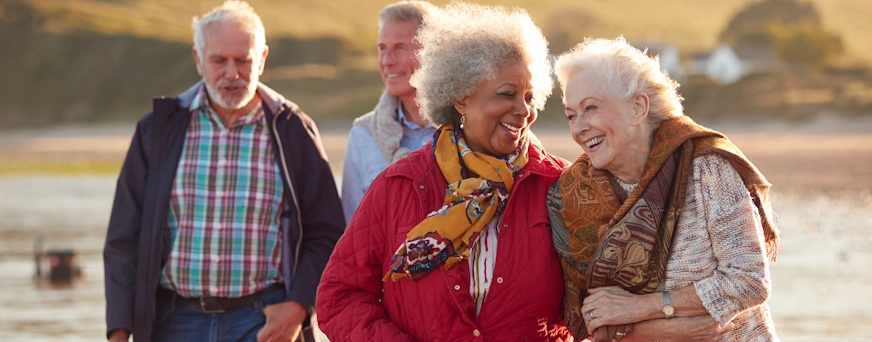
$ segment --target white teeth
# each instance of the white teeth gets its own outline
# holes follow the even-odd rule
[[[510,132],[514,133],[518,133],[520,130],[520,128],[515,127],[505,123],[501,123],[501,125],[507,128]]]
[[[604,136],[599,136],[588,141],[586,144],[588,147],[592,147],[592,146],[600,143],[605,140]]]

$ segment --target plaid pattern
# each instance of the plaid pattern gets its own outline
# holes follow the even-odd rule
[[[262,106],[256,108],[226,128],[220,118],[209,106],[205,91],[203,87],[190,106],[192,118],[172,189],[167,223],[171,248],[170,256],[161,274],[161,285],[173,290],[183,297],[199,297],[204,296],[234,298],[255,293],[280,280],[281,241],[279,219],[282,184]]]

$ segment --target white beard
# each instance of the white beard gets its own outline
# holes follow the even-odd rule
[[[249,83],[241,79],[235,81],[219,80],[214,87],[207,81],[204,79],[205,86],[210,99],[214,104],[222,108],[234,110],[242,108],[250,102],[255,96],[257,83],[255,82]],[[216,89],[223,86],[243,86],[246,88],[246,92],[239,98],[226,98]]]

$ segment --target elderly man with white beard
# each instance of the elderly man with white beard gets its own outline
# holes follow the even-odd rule
[[[268,53],[262,21],[248,4],[238,1],[229,1],[193,21],[194,35],[193,55],[201,81],[176,98],[155,98],[153,110],[139,121],[118,180],[104,251],[107,335],[111,341],[127,341],[131,335],[137,341],[267,341],[312,340],[310,317],[314,312],[315,291],[324,267],[346,224],[334,181],[315,123],[293,103],[259,82]]]

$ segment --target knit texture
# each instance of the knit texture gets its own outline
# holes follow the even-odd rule
[[[403,135],[403,129],[397,116],[398,101],[396,97],[392,97],[384,91],[377,105],[372,112],[365,114],[354,121],[354,126],[361,126],[367,129],[372,135],[384,157],[391,163],[396,161],[412,151],[399,145]]]
[[[671,253],[666,266],[666,278],[658,290],[672,290],[692,284],[711,316],[722,325],[732,321],[734,328],[722,341],[778,341],[767,303],[771,288],[764,234],[759,213],[735,168],[725,158],[715,155],[708,155],[694,159],[693,173],[682,213],[677,226]]]

